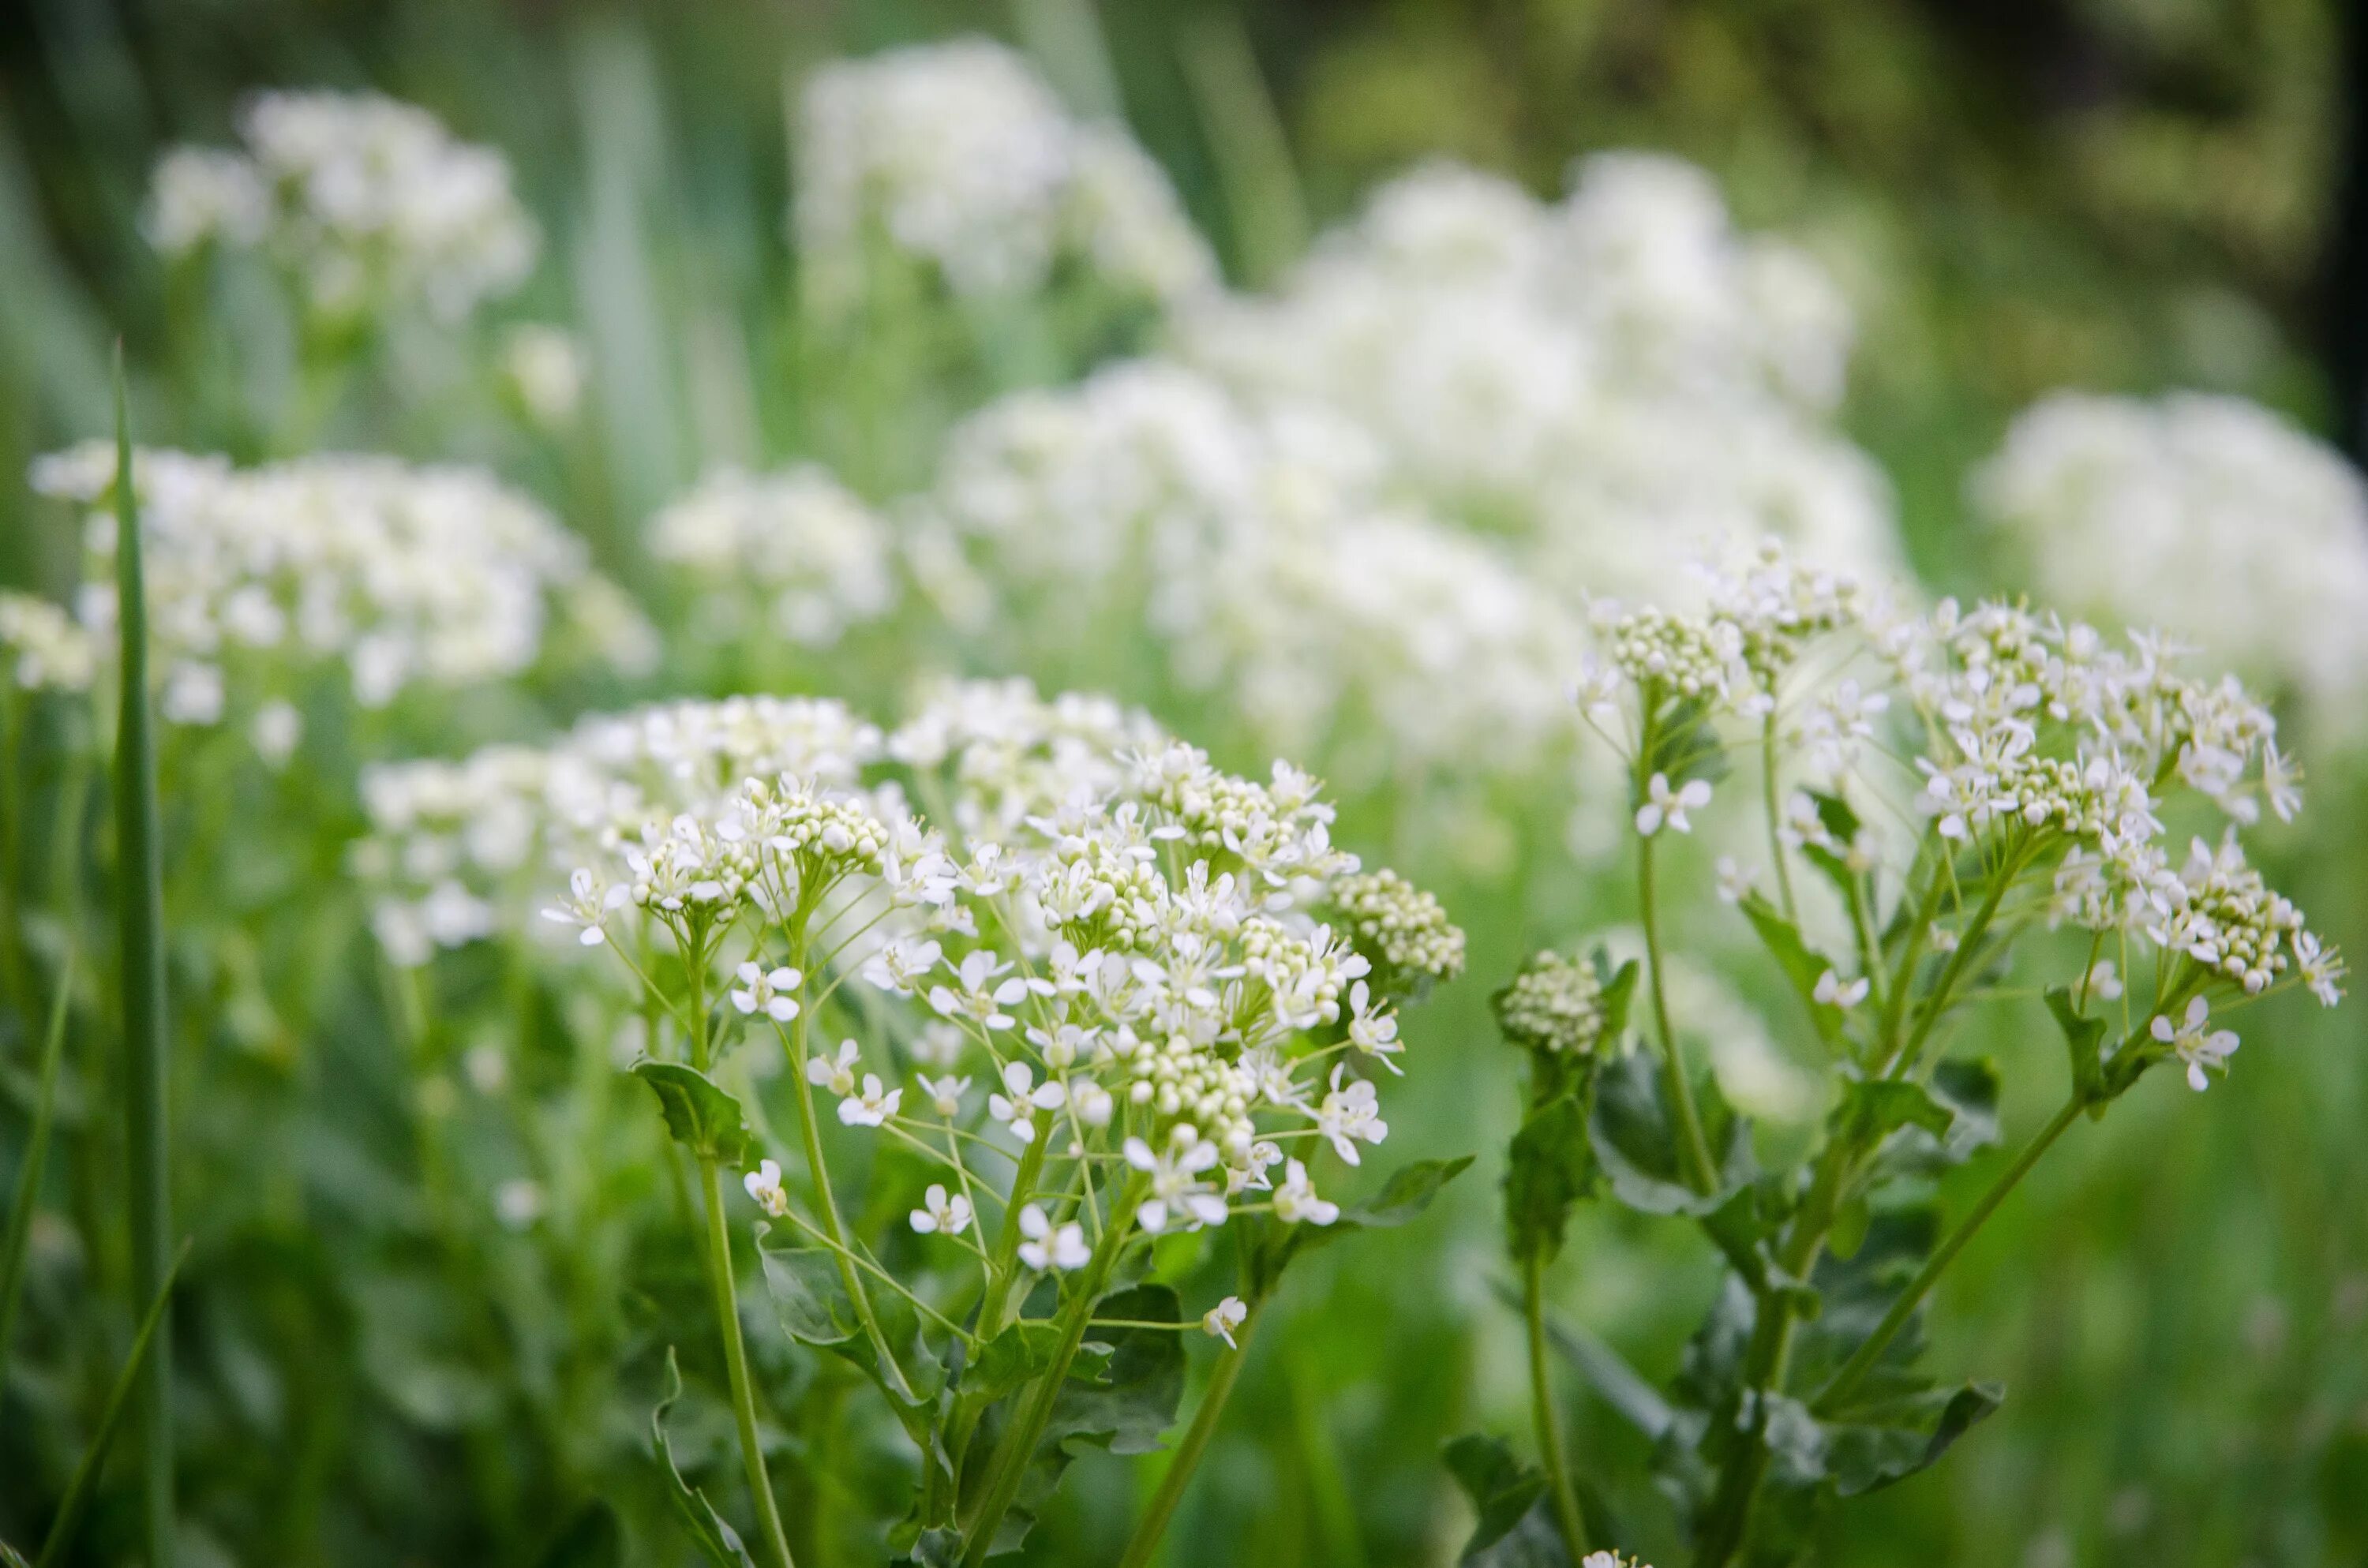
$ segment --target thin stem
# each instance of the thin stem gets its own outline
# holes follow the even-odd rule
[[[994,1459],[987,1488],[964,1532],[968,1544],[962,1561],[963,1568],[980,1568],[992,1550],[994,1540],[1029,1468],[1029,1462],[1065,1381],[1096,1306],[1132,1228],[1113,1223],[1104,1234],[1060,1315],[1061,1337],[1054,1356],[1032,1389],[1020,1415],[1014,1420]],[[1147,1177],[1132,1173],[1115,1212],[1131,1213],[1147,1187]]]
[[[1570,1477],[1559,1415],[1553,1394],[1544,1324],[1543,1260],[1533,1251],[1524,1262],[1524,1305],[1530,1368],[1533,1424],[1542,1463],[1545,1471],[1555,1517],[1570,1562],[1578,1563],[1587,1551],[1587,1533]]]
[[[175,1558],[175,1489],[171,1303],[165,1288],[174,1269],[170,1173],[170,1076],[157,766],[151,716],[143,553],[129,427],[121,346],[118,342],[114,379],[117,465],[114,486],[120,690],[114,771],[122,1007],[131,1244],[131,1289],[135,1302],[159,1302],[160,1326],[142,1369],[138,1404],[142,1415],[142,1529],[149,1568],[169,1568]]]
[[[1220,1354],[1193,1419],[1130,1538],[1118,1568],[1147,1568],[1157,1549],[1206,1449],[1218,1427],[1223,1412],[1247,1357],[1251,1338],[1263,1307],[1263,1301],[1251,1305],[1247,1318],[1235,1333],[1235,1346]]]
[[[1707,1144],[1670,1019],[1665,994],[1663,960],[1658,932],[1654,869],[1655,835],[1643,835],[1639,841],[1639,892],[1641,915],[1647,952],[1647,980],[1659,1039],[1663,1051],[1669,1097],[1679,1118],[1679,1153],[1690,1185],[1702,1194],[1716,1190],[1716,1169]]]
[[[2077,1092],[2025,1148],[1939,1247],[1898,1297],[1875,1329],[1811,1403],[1814,1414],[1829,1415],[1857,1386],[1906,1324],[1943,1272],[1987,1219],[2086,1108]]]
[[[1951,954],[1930,994],[1924,999],[1907,1040],[1878,1065],[1876,1076],[1893,1076],[1895,1068],[1912,1073],[1921,1049],[1948,1005],[1951,993],[1970,964],[1991,921],[2023,859],[2021,846],[2004,851],[1980,905],[1958,936],[1958,945]],[[1903,989],[1908,981],[1902,977]]]
[[[1789,923],[1798,926],[1798,912],[1781,830],[1776,737],[1777,716],[1772,707],[1762,722],[1762,770],[1763,801],[1771,856],[1783,915]]]
[[[722,1335],[740,1447],[761,1535],[780,1568],[794,1568],[757,1433],[756,1410],[737,1310],[735,1284],[716,1159],[709,1154],[700,1158],[700,1182],[705,1215],[705,1247],[716,1316]]]

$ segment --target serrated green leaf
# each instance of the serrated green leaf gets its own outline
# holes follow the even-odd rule
[[[1624,1033],[1641,972],[1638,960],[1632,959],[1613,969],[1606,949],[1598,946],[1592,956],[1600,986],[1600,1005],[1602,1021],[1600,1038],[1608,1047],[1616,1044]]]
[[[1061,1340],[1057,1326],[1051,1322],[1039,1320],[1014,1323],[980,1347],[964,1368],[960,1385],[964,1395],[989,1400],[997,1398],[1041,1374],[1052,1363]]]
[[[1729,1109],[1712,1079],[1702,1080],[1698,1108],[1713,1154],[1720,1163],[1718,1188],[1709,1194],[1696,1193],[1684,1178],[1674,1112],[1664,1103],[1662,1065],[1640,1050],[1610,1059],[1601,1067],[1588,1129],[1598,1164],[1620,1201],[1646,1213],[1703,1216],[1718,1209],[1755,1175],[1747,1124]]]
[[[695,1155],[736,1168],[746,1156],[750,1139],[738,1101],[697,1070],[679,1062],[643,1059],[633,1065],[632,1072],[653,1089],[672,1137]]]
[[[2001,1082],[1996,1063],[1988,1059],[1947,1059],[1936,1065],[1927,1090],[1932,1103],[1949,1115],[1946,1131],[1937,1138],[1923,1124],[1912,1123],[1899,1128],[1883,1147],[1874,1170],[1875,1185],[1898,1177],[1933,1176],[1962,1164],[1982,1150],[1996,1145],[2001,1137],[1997,1108]]]
[[[2045,1004],[2065,1038],[2076,1094],[2092,1102],[2103,1095],[2103,1064],[2100,1048],[2109,1028],[2103,1019],[2080,1014],[2069,987],[2056,985],[2044,993]]]
[[[1543,1505],[1548,1484],[1543,1471],[1517,1459],[1502,1438],[1470,1433],[1449,1441],[1443,1452],[1444,1462],[1472,1503],[1478,1520],[1459,1555],[1459,1562],[1485,1568],[1567,1568],[1567,1554]]]
[[[666,1355],[665,1393],[651,1414],[653,1441],[666,1481],[668,1500],[702,1557],[716,1568],[756,1568],[751,1556],[737,1535],[700,1490],[684,1482],[676,1464],[666,1429],[666,1417],[681,1395],[682,1388],[675,1350],[669,1346]]]
[[[1795,990],[1820,1038],[1832,1047],[1840,1042],[1843,1016],[1841,1008],[1817,1000],[1815,994],[1821,978],[1829,971],[1839,972],[1837,966],[1809,947],[1793,923],[1786,918],[1757,891],[1747,892],[1738,903],[1755,931]]]
[[[1597,1168],[1588,1136],[1585,1108],[1577,1096],[1567,1093],[1531,1111],[1511,1141],[1503,1185],[1508,1244],[1516,1262],[1534,1257],[1550,1260],[1560,1252],[1572,1204],[1593,1190]]]
[[[1910,1126],[1918,1127],[1937,1138],[1946,1136],[1953,1121],[1953,1111],[1935,1099],[1922,1085],[1901,1079],[1856,1080],[1844,1085],[1841,1099],[1831,1117],[1835,1135],[1863,1141],[1861,1146],[1871,1148],[1897,1129]]]

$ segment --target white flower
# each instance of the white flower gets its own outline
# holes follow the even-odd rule
[[[1360,979],[1354,983],[1350,992],[1350,1017],[1347,1038],[1355,1048],[1380,1060],[1393,1073],[1402,1072],[1388,1057],[1404,1051],[1404,1044],[1398,1038],[1398,1019],[1395,1014],[1372,1003],[1367,982]]]
[[[933,1080],[926,1075],[918,1075],[917,1081],[923,1094],[930,1099],[932,1108],[939,1116],[950,1120],[961,1113],[962,1097],[971,1085],[973,1080],[969,1076],[956,1077],[948,1073]]]
[[[1108,1127],[1114,1114],[1115,1103],[1112,1094],[1097,1082],[1083,1080],[1075,1084],[1070,1092],[1070,1102],[1075,1115],[1083,1126],[1097,1130]]]
[[[2208,1088],[2207,1069],[2225,1070],[2226,1060],[2240,1044],[2237,1035],[2226,1029],[2205,1032],[2209,1011],[2207,1001],[2200,995],[2191,999],[2183,1021],[2175,1027],[2168,1017],[2157,1015],[2151,1020],[2150,1032],[2157,1040],[2169,1045],[2188,1066],[2187,1079],[2191,1087],[2199,1092]]]
[[[630,899],[631,890],[623,885],[603,885],[589,869],[579,868],[571,874],[569,897],[541,912],[543,917],[557,923],[580,926],[579,943],[586,946],[600,945],[606,938],[603,924],[607,915],[624,905]]]
[[[2303,807],[2300,788],[2302,775],[2300,767],[2279,751],[2273,738],[2264,744],[2260,785],[2271,809],[2282,822],[2291,822]]]
[[[2317,1000],[2325,1006],[2336,1006],[2343,994],[2338,983],[2347,971],[2345,964],[2336,949],[2323,944],[2317,935],[2307,930],[2296,930],[2292,937],[2296,971]]]
[[[1722,901],[1730,904],[1738,903],[1756,889],[1757,870],[1741,864],[1732,857],[1720,857],[1715,864],[1716,893]]]
[[[1224,1200],[1198,1177],[1218,1163],[1219,1152],[1215,1144],[1202,1139],[1157,1155],[1141,1138],[1128,1137],[1123,1146],[1124,1158],[1135,1170],[1151,1175],[1150,1195],[1137,1210],[1137,1221],[1144,1231],[1157,1235],[1175,1215],[1188,1218],[1192,1228],[1224,1223],[1227,1211]]]
[[[1338,1206],[1317,1196],[1303,1162],[1292,1157],[1285,1163],[1285,1182],[1274,1190],[1273,1206],[1277,1218],[1288,1223],[1304,1221],[1322,1226],[1332,1224],[1339,1215]]]
[[[1041,1207],[1031,1202],[1023,1207],[1019,1217],[1021,1233],[1027,1238],[1017,1248],[1020,1260],[1032,1269],[1071,1271],[1086,1267],[1092,1256],[1085,1238],[1082,1225],[1075,1221],[1054,1228]]]
[[[1022,1143],[1032,1142],[1036,1135],[1033,1110],[1056,1108],[1065,1103],[1066,1096],[1063,1084],[1055,1079],[1035,1086],[1032,1069],[1023,1062],[1006,1062],[1001,1074],[1006,1092],[989,1096],[988,1113],[995,1120],[1008,1125]]]
[[[780,967],[768,971],[753,960],[740,964],[736,972],[743,984],[730,993],[731,1004],[744,1016],[761,1012],[778,1022],[787,1022],[798,1017],[801,1005],[788,994],[802,985],[803,974],[794,968]]]
[[[938,965],[942,949],[937,941],[907,937],[890,940],[869,959],[860,971],[865,980],[880,989],[905,995],[914,994],[917,982]]]
[[[1674,791],[1665,773],[1656,772],[1647,782],[1647,802],[1638,808],[1635,816],[1636,832],[1647,838],[1658,833],[1664,824],[1680,833],[1691,831],[1687,812],[1706,806],[1712,798],[1712,786],[1705,780],[1694,778]]]
[[[1871,989],[1871,980],[1862,976],[1854,981],[1843,982],[1836,971],[1828,968],[1821,975],[1813,989],[1813,998],[1817,1004],[1847,1010],[1856,1006],[1865,999]]]
[[[2100,960],[2087,971],[2076,991],[2078,994],[2109,1002],[2119,999],[2123,994],[2123,985],[2117,973],[2115,963],[2111,960]]]
[[[968,1198],[959,1195],[950,1197],[943,1184],[932,1184],[926,1189],[924,1207],[910,1212],[909,1219],[912,1230],[922,1234],[940,1233],[950,1237],[961,1234],[969,1225],[973,1217],[972,1206]]]
[[[1201,1323],[1204,1331],[1212,1336],[1223,1339],[1230,1348],[1239,1349],[1234,1333],[1247,1321],[1247,1306],[1238,1296],[1228,1295],[1204,1314]]]
[[[860,1057],[860,1048],[855,1040],[849,1039],[842,1041],[836,1058],[819,1053],[809,1058],[805,1067],[806,1077],[810,1083],[842,1097],[856,1094],[855,1068]]]
[[[1005,979],[997,986],[989,983],[1008,971],[1010,964],[996,964],[993,952],[980,948],[966,955],[956,971],[962,987],[958,993],[941,984],[931,989],[930,1005],[940,1014],[951,1017],[967,1017],[989,1030],[1008,1030],[1017,1021],[1002,1009],[1021,1000],[1030,994],[1025,982],[1018,978]]]
[[[839,1119],[844,1125],[877,1127],[897,1113],[903,1089],[886,1089],[879,1074],[867,1073],[863,1075],[861,1094],[842,1099],[837,1108]]]
[[[774,1160],[761,1160],[758,1169],[744,1174],[744,1187],[751,1199],[768,1214],[778,1218],[788,1213],[789,1197],[781,1183],[780,1167]]]
[[[1387,1135],[1387,1124],[1379,1118],[1376,1090],[1370,1081],[1359,1080],[1342,1087],[1345,1063],[1336,1063],[1330,1076],[1328,1092],[1315,1113],[1316,1126],[1346,1163],[1355,1166],[1361,1163],[1356,1142],[1380,1144]]]

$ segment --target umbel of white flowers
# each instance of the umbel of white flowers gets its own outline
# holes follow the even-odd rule
[[[260,93],[241,112],[238,151],[179,147],[166,153],[155,169],[142,223],[150,242],[169,258],[189,256],[211,246],[259,250],[291,276],[310,308],[330,317],[353,317],[390,304],[417,304],[449,323],[470,315],[483,301],[510,293],[530,272],[539,246],[536,227],[513,195],[507,162],[493,149],[460,142],[427,110],[377,94],[307,91]]]
[[[2333,1006],[2345,964],[2248,862],[2239,835],[2268,812],[2290,821],[2300,809],[2299,772],[2277,746],[2275,719],[2233,678],[2186,675],[2168,640],[2140,633],[2118,644],[2086,626],[1997,601],[1966,610],[1948,599],[1920,616],[1897,613],[1850,577],[1799,565],[1771,540],[1715,580],[1708,610],[1680,614],[1600,602],[1594,608],[1600,651],[1584,664],[1573,695],[1587,719],[1631,764],[1639,837],[1688,829],[1713,798],[1707,778],[1672,779],[1669,769],[1706,756],[1724,724],[1765,739],[1764,767],[1806,774],[1839,800],[1912,801],[1916,832],[1904,840],[1867,825],[1848,844],[1829,831],[1813,797],[1800,792],[1770,829],[1782,849],[1823,857],[1846,877],[1896,876],[1970,852],[1988,869],[1988,909],[2023,884],[2054,921],[2093,932],[2091,968],[2075,1000],[2142,1006],[2123,1049],[2178,1059],[2196,1089],[2226,1066],[2237,1037],[2207,1026],[2214,1006],[2296,984]],[[1947,953],[1987,917],[1943,896],[1952,880],[1933,870],[1916,942]],[[2160,812],[2182,792],[2215,806],[2228,824],[2217,846],[2197,837],[2176,861]],[[1850,1019],[1869,996],[1870,980],[1825,969],[1808,999]],[[2095,961],[2109,942],[2118,957],[2154,956],[2154,983],[2145,991]],[[1804,657],[1814,642],[1854,639],[1858,658]],[[1890,694],[1861,687],[1870,666],[1888,671]],[[1756,878],[1731,865],[1721,875],[1742,897]],[[1876,720],[1896,707],[1907,720],[1877,737]],[[1770,774],[1770,800],[1788,789]]]
[[[408,465],[392,459],[324,455],[239,470],[222,458],[142,449],[132,460],[147,555],[149,621],[163,680],[160,711],[173,723],[206,726],[238,712],[254,721],[256,744],[270,756],[294,744],[292,695],[308,669],[340,666],[359,705],[380,709],[414,686],[450,688],[518,676],[536,663],[563,615],[598,656],[620,669],[643,670],[655,658],[655,635],[628,597],[590,570],[586,547],[538,505],[472,468]],[[89,565],[74,608],[84,631],[105,635],[114,627],[114,447],[96,440],[35,461],[32,487],[85,509]],[[54,680],[85,668],[47,626],[41,666]]]

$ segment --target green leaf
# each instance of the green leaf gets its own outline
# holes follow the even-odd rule
[[[1876,1184],[1898,1177],[1933,1176],[1957,1165],[2001,1140],[1998,1111],[2000,1080],[1995,1062],[1985,1058],[1945,1060],[1936,1065],[1926,1091],[1932,1105],[1948,1118],[1945,1130],[1936,1136],[1924,1121],[1912,1120],[1900,1127],[1883,1147],[1873,1171]]]
[[[1443,1452],[1444,1462],[1471,1501],[1478,1519],[1459,1555],[1459,1562],[1490,1568],[1566,1568],[1568,1558],[1544,1504],[1548,1483],[1542,1471],[1517,1459],[1502,1438],[1471,1433],[1450,1440]]]
[[[168,1264],[162,1284],[147,1308],[125,1363],[108,1394],[96,1434],[77,1464],[56,1511],[35,1567],[47,1568],[62,1561],[66,1549],[71,1546],[104,1469],[108,1454],[135,1388],[140,1384],[188,1246],[186,1242]]]
[[[1550,1344],[1577,1369],[1601,1399],[1648,1439],[1657,1440],[1668,1431],[1674,1418],[1669,1404],[1656,1390],[1608,1344],[1588,1331],[1565,1323],[1551,1312],[1545,1321]],[[1519,1309],[1520,1301],[1508,1291],[1503,1293],[1508,1305]]]
[[[1846,847],[1854,843],[1862,824],[1856,812],[1838,794],[1808,789],[1805,792],[1815,804],[1820,824],[1833,841]],[[1801,854],[1839,891],[1846,902],[1854,902],[1860,895],[1859,880],[1841,855],[1819,846],[1804,845]]]
[[[1699,1111],[1713,1158],[1720,1160],[1719,1188],[1709,1194],[1696,1193],[1684,1178],[1674,1111],[1664,1102],[1662,1064],[1647,1051],[1634,1051],[1608,1060],[1600,1070],[1588,1130],[1599,1166],[1610,1178],[1614,1196],[1628,1206],[1651,1214],[1707,1215],[1721,1207],[1736,1188],[1751,1181],[1754,1172],[1748,1125],[1728,1108],[1712,1079],[1702,1081]]]
[[[61,968],[40,1061],[33,1117],[12,1198],[5,1239],[0,1239],[0,1369],[7,1366],[14,1320],[19,1305],[31,1223],[40,1192],[55,1104],[57,1076],[66,1028],[73,978],[73,956],[70,950]]]
[[[682,1478],[676,1464],[666,1431],[666,1417],[683,1392],[675,1350],[669,1346],[666,1358],[665,1393],[651,1415],[654,1443],[666,1479],[668,1499],[703,1558],[716,1568],[756,1568],[753,1561],[742,1540],[700,1490],[689,1486]]]
[[[647,1059],[636,1062],[632,1071],[655,1092],[670,1132],[677,1142],[702,1159],[712,1158],[725,1166],[736,1168],[746,1153],[749,1139],[739,1103],[703,1074],[683,1063]]]
[[[622,1568],[625,1560],[622,1530],[614,1508],[606,1500],[594,1499],[577,1511],[538,1560],[538,1568]]]
[[[1644,804],[1644,790],[1653,771],[1665,772],[1673,789],[1698,778],[1714,785],[1730,772],[1729,757],[1713,722],[1713,705],[1703,699],[1679,699],[1660,713],[1650,767],[1640,757],[1632,810]]]
[[[1946,1136],[1954,1119],[1952,1111],[1934,1098],[1922,1085],[1901,1080],[1857,1080],[1845,1085],[1840,1101],[1831,1117],[1835,1135],[1861,1140],[1870,1149],[1897,1129],[1913,1125],[1937,1137]]]
[[[996,1531],[990,1556],[1017,1551],[1079,1450],[1094,1447],[1122,1455],[1154,1451],[1175,1420],[1185,1383],[1186,1361],[1181,1335],[1176,1330],[1092,1325],[1038,1439],[1013,1505]],[[1097,1315],[1144,1323],[1178,1324],[1184,1322],[1176,1292],[1165,1285],[1141,1285],[1107,1295],[1096,1305]],[[989,1410],[973,1440],[973,1452],[993,1453],[1016,1402],[1008,1398]]]
[[[1839,972],[1837,966],[1807,946],[1794,924],[1787,919],[1757,891],[1747,892],[1739,903],[1743,912],[1799,995],[1820,1038],[1830,1047],[1839,1044],[1844,1014],[1840,1008],[1816,1000],[1815,991],[1821,979],[1829,971]]]
[[[2044,1001],[2065,1038],[2076,1093],[2091,1103],[2104,1096],[2101,1043],[2109,1028],[2104,1019],[2082,1015],[2076,1006],[2070,988],[2057,985],[2045,991]]]
[[[1014,1323],[981,1346],[964,1369],[960,1384],[963,1394],[988,1400],[998,1398],[1042,1373],[1052,1364],[1061,1341],[1058,1327],[1049,1321],[1030,1320]]]
[[[2003,1390],[1998,1384],[1966,1382],[1953,1389],[1933,1389],[1873,1406],[1853,1404],[1845,1417],[1826,1422],[1827,1465],[1841,1497],[1853,1496],[1889,1485],[1933,1465],[1966,1432],[1995,1412],[2003,1401]]]
[[[1632,959],[1612,970],[1607,950],[1599,946],[1591,955],[1601,988],[1600,1001],[1602,1020],[1600,1038],[1608,1047],[1616,1044],[1624,1033],[1641,972],[1638,960]]]
[[[1508,1244],[1516,1262],[1534,1257],[1550,1260],[1560,1252],[1571,1205],[1592,1191],[1597,1169],[1588,1137],[1585,1108],[1577,1095],[1565,1094],[1531,1111],[1510,1142],[1508,1167],[1503,1181]]]
[[[820,1248],[776,1247],[760,1244],[758,1252],[769,1295],[783,1331],[799,1343],[820,1347],[837,1347],[861,1333],[861,1321],[847,1291],[836,1256]]]
[[[1363,1230],[1399,1228],[1420,1216],[1442,1188],[1473,1163],[1473,1156],[1414,1162],[1395,1170],[1373,1198],[1346,1207],[1328,1227],[1304,1223],[1274,1225],[1253,1262],[1250,1280],[1258,1297],[1271,1292],[1287,1265],[1303,1252],[1314,1251]]]

